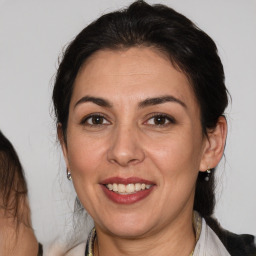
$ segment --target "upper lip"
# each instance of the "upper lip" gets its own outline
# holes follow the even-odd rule
[[[100,182],[100,183],[105,185],[106,184],[111,184],[115,183],[118,184],[122,184],[126,185],[129,184],[142,183],[150,185],[156,184],[154,182],[144,179],[137,177],[121,178],[123,177],[111,177],[109,178],[108,178]]]

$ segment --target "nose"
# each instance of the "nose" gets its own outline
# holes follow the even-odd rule
[[[111,139],[112,139],[110,147],[108,151],[108,161],[119,165],[123,167],[127,167],[130,165],[134,165],[139,163],[143,161],[145,157],[145,156],[138,134],[135,127],[130,127],[126,125],[117,128],[114,133]]]

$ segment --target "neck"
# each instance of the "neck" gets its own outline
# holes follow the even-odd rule
[[[97,239],[95,245],[95,256],[130,256],[145,255],[150,256],[157,255],[166,256],[175,255],[186,256],[190,255],[194,248],[195,244],[195,235],[193,227],[193,220],[192,214],[185,216],[181,216],[170,224],[163,227],[159,230],[155,230],[144,235],[140,237],[132,238],[121,238],[113,235],[106,232],[102,232],[96,225]]]

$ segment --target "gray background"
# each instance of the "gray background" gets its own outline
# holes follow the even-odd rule
[[[24,167],[29,187],[29,195],[32,212],[33,225],[39,240],[43,242],[48,242],[62,234],[71,227],[74,192],[71,184],[65,178],[65,168],[57,141],[54,121],[51,109],[51,91],[59,56],[64,46],[87,24],[103,13],[128,5],[132,1],[122,0],[97,0],[91,1],[83,0],[0,0],[0,128],[13,143],[17,150]],[[255,113],[256,107],[256,0],[161,0],[147,2],[152,3],[165,3],[189,17],[212,37],[217,44],[225,69],[227,86],[232,96],[232,103],[227,111],[229,130],[225,156],[218,169],[218,179],[216,216],[224,227],[238,233],[249,233],[256,234],[256,166],[255,162],[256,154],[256,117]]]

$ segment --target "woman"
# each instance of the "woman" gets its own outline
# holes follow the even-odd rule
[[[228,103],[227,90],[224,83],[224,72],[215,44],[209,36],[199,29],[186,17],[163,5],[151,6],[142,1],[137,1],[124,10],[104,15],[84,29],[67,48],[59,67],[53,93],[53,99],[57,121],[58,134],[67,166],[67,177],[72,180],[80,202],[93,219],[95,226],[88,239],[82,255],[188,255],[255,255],[253,236],[237,236],[221,229],[215,220],[211,218],[214,211],[215,198],[214,193],[214,172],[223,154],[227,131],[227,126],[224,111]]]
[[[31,225],[31,221],[30,212],[27,195],[28,192],[23,170],[18,157],[10,141],[0,132],[0,256],[7,256],[16,255],[25,256],[42,255],[42,246],[37,241]]]

